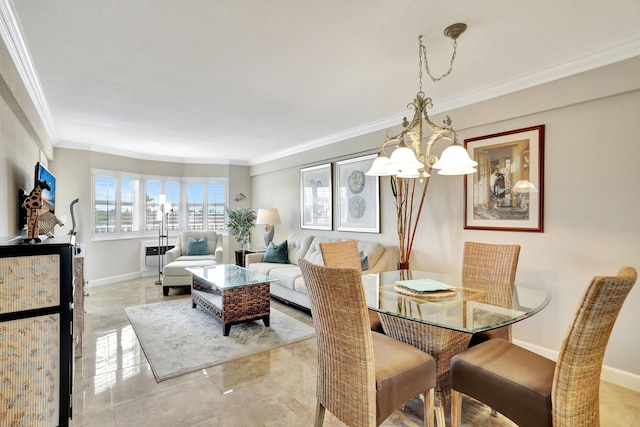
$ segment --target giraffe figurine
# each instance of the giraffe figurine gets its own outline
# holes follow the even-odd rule
[[[39,237],[39,215],[42,204],[42,189],[51,190],[49,184],[45,181],[37,181],[35,187],[24,201],[22,205],[24,208],[28,210],[28,219],[27,223],[28,229],[28,235],[26,241],[32,243],[36,243],[41,241]]]

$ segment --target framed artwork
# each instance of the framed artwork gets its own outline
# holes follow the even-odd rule
[[[544,125],[530,127],[468,139],[464,141],[471,158],[478,162],[478,173],[465,176],[465,208],[464,229],[472,229],[543,232]]]
[[[350,231],[374,233],[380,233],[380,205],[379,176],[366,176],[364,172],[368,171],[378,154],[373,154],[356,158],[336,162],[336,189],[338,209],[338,231]]]
[[[300,169],[300,180],[301,222],[301,228],[306,229],[332,230],[333,221],[332,212],[332,172],[331,163]]]

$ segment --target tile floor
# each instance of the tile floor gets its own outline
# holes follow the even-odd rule
[[[83,356],[76,359],[74,386],[74,419],[72,425],[76,427],[149,426],[211,427],[224,426],[313,426],[315,407],[316,351],[314,338],[159,383],[155,380],[141,348],[122,307],[179,298],[189,298],[187,293],[162,296],[161,288],[154,284],[154,278],[144,278],[107,286],[88,288],[89,295],[85,300],[85,327]],[[640,393],[602,382],[601,391],[601,417],[603,426],[640,426]],[[464,426],[512,426],[503,416],[490,417],[488,408],[466,399],[463,406]],[[421,402],[414,400],[385,421],[384,426],[422,426]],[[274,307],[310,325],[312,321],[308,314],[272,300]],[[336,418],[327,413],[324,426],[343,426]]]

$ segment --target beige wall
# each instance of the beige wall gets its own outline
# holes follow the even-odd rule
[[[640,154],[640,72],[640,57],[628,61],[531,89],[449,112],[461,139],[542,124],[546,124],[545,145],[545,233],[506,232],[463,229],[463,177],[433,176],[411,261],[411,268],[459,273],[461,269],[463,242],[467,240],[497,243],[516,243],[522,246],[517,278],[519,284],[547,290],[552,294],[551,304],[540,313],[514,326],[514,337],[552,354],[558,350],[579,298],[593,276],[615,274],[622,265],[630,265],[640,270],[640,194],[637,165]],[[376,150],[385,138],[379,134],[340,143],[291,158],[252,167],[253,206],[279,206],[282,223],[276,227],[275,241],[283,240],[291,233],[299,232],[299,170],[301,166],[321,163]],[[629,296],[613,332],[606,356],[609,378],[614,382],[621,369],[624,379],[617,382],[639,389],[640,371],[636,356],[640,351],[637,327],[640,323],[640,289],[639,285]],[[321,233],[336,237],[354,237],[396,244],[394,208],[387,178],[381,177],[382,231],[381,235],[334,232]]]

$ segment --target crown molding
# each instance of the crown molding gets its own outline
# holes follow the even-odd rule
[[[598,51],[590,55],[579,58],[542,71],[522,76],[478,89],[460,96],[439,100],[429,111],[430,115],[442,114],[457,109],[541,85],[626,60],[640,55],[640,36],[620,45]],[[370,133],[399,126],[407,112],[400,114],[314,140],[277,152],[253,160],[248,163],[253,166],[282,158],[299,153]]]
[[[249,166],[248,162],[244,160],[204,158],[199,158],[168,156],[136,152],[100,145],[90,145],[67,141],[59,141],[55,148],[87,151],[94,153],[99,153],[136,159],[143,160],[174,163],[191,164],[224,165],[245,166]]]
[[[11,0],[0,0],[0,34],[30,97],[42,122],[49,139],[55,146],[56,136],[50,111],[28,49],[23,37]]]

